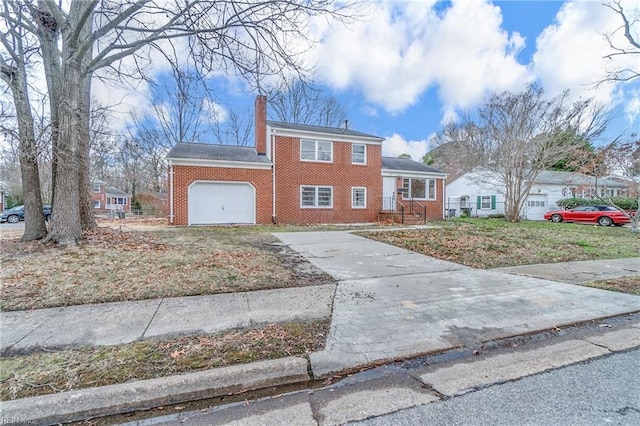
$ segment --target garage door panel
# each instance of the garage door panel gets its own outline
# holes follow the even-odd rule
[[[548,199],[547,195],[537,194],[530,194],[527,199],[525,203],[526,218],[529,220],[544,220],[544,215],[548,210]]]
[[[190,225],[221,224],[246,223],[255,223],[255,189],[249,183],[243,182],[195,182],[189,189],[188,215]]]

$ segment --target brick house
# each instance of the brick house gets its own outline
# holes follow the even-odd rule
[[[120,212],[131,213],[131,195],[117,188],[109,186],[106,182],[96,179],[91,182],[91,195],[93,202],[94,213],[115,213]]]
[[[192,143],[177,143],[167,156],[169,167],[169,223],[179,225],[195,225],[237,223],[259,224],[280,223],[300,224],[311,223],[355,223],[382,220],[385,213],[397,221],[400,216],[394,214],[402,210],[404,218],[420,214],[425,219],[442,219],[444,212],[444,173],[410,160],[382,157],[382,138],[348,129],[286,123],[266,120],[266,98],[259,95],[256,99],[255,127],[256,135],[255,147],[246,147]]]

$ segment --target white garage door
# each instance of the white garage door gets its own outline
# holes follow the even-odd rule
[[[528,197],[524,207],[527,220],[544,220],[544,214],[549,210],[548,205],[547,199],[547,195],[535,195],[531,194]]]
[[[195,182],[189,187],[188,198],[188,209],[189,225],[224,224],[255,224],[255,189],[251,184],[244,182]]]

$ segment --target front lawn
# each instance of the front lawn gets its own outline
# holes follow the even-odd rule
[[[313,267],[297,253],[282,245],[270,233],[279,229],[264,227],[195,228],[148,226],[143,230],[102,226],[87,233],[80,248],[64,248],[37,242],[21,243],[19,234],[4,236],[0,246],[1,280],[0,306],[2,310],[18,310],[97,303],[234,292],[324,284],[333,281],[330,276]]]
[[[601,227],[592,225],[540,222],[530,222],[510,223],[500,219],[458,219],[436,223],[437,227],[426,229],[416,229],[387,232],[367,232],[360,235],[444,260],[484,269],[531,264],[600,259],[635,257],[640,256],[640,234],[632,234],[628,228]]]
[[[263,327],[210,335],[187,336],[161,340],[150,340],[121,345],[89,347],[77,349],[42,352],[0,358],[0,400],[8,400],[126,382],[132,380],[141,380],[197,371],[230,365],[291,356],[303,356],[323,348],[329,328],[329,319],[294,323],[272,324]]]

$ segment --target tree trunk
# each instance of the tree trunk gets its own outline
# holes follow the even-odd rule
[[[78,171],[80,167],[78,163],[80,142],[82,131],[81,105],[82,89],[80,67],[79,61],[69,61],[61,66],[60,85],[60,99],[58,103],[59,121],[59,134],[57,150],[58,155],[55,172],[56,178],[56,190],[53,202],[53,213],[50,238],[54,241],[63,245],[75,245],[82,237],[82,227],[79,209],[80,195],[80,183],[78,177]]]
[[[31,113],[30,107],[25,91],[25,96],[20,101],[22,104],[19,109],[22,110],[18,115],[21,117],[19,125],[20,141],[20,163],[23,188],[23,196],[25,208],[25,230],[21,241],[29,241],[41,239],[45,237],[47,233],[43,212],[39,172],[38,157],[33,126],[33,119]],[[14,100],[18,106],[18,100],[14,95]]]
[[[47,233],[43,212],[38,160],[38,154],[35,137],[33,117],[30,105],[24,64],[21,63],[11,70],[7,69],[2,75],[2,79],[7,82],[12,91],[18,124],[20,141],[19,146],[20,163],[25,211],[25,230],[21,241],[30,241],[44,238]]]
[[[80,116],[81,123],[78,150],[78,172],[79,192],[79,209],[82,229],[85,230],[97,227],[93,210],[93,202],[91,197],[90,166],[90,139],[91,117],[91,85],[92,73],[86,73],[81,75]],[[90,18],[81,30],[81,39],[90,33],[92,18]],[[92,56],[92,49],[89,49],[84,56],[83,65],[86,65],[90,60]]]

